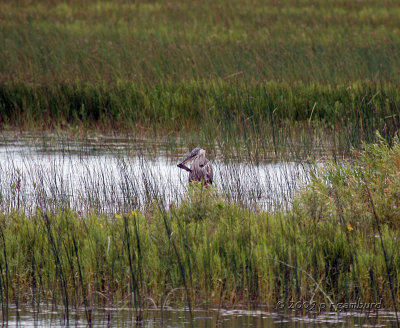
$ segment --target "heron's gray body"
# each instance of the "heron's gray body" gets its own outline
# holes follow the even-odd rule
[[[213,172],[211,162],[204,156],[198,156],[200,157],[196,157],[191,166],[191,171],[189,175],[189,182],[196,181],[204,181],[204,185],[212,184],[213,180]]]
[[[203,182],[205,185],[212,184],[213,180],[213,172],[211,163],[205,156],[205,150],[200,148],[195,148],[187,158],[177,166],[190,172],[189,175],[189,182],[196,181]],[[189,170],[185,164],[193,160],[193,162]]]

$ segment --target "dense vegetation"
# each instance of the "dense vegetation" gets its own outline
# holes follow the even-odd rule
[[[372,140],[376,129],[391,139],[399,127],[398,88],[400,72],[400,4],[396,1],[363,1],[359,2],[311,0],[305,1],[292,0],[279,3],[272,1],[170,1],[166,2],[92,1],[83,4],[76,1],[24,1],[4,1],[0,9],[0,123],[7,128],[63,129],[75,126],[128,131],[141,135],[196,132],[202,143],[232,143],[232,139],[241,139],[251,148],[261,147],[261,154],[279,146],[286,147],[287,139],[307,139],[305,143],[319,143],[322,138],[331,149],[348,152],[351,146],[358,146],[362,140]]]
[[[64,208],[52,212],[39,209],[30,217],[19,211],[0,215],[0,242],[2,246],[0,257],[0,294],[3,307],[11,300],[15,302],[32,301],[35,306],[42,301],[55,301],[71,307],[84,304],[87,309],[100,302],[112,306],[131,304],[141,308],[185,303],[194,306],[224,306],[258,304],[268,304],[272,307],[280,300],[328,302],[328,296],[334,303],[346,301],[378,302],[382,299],[385,307],[392,308],[400,301],[400,224],[398,220],[400,205],[398,191],[400,187],[400,145],[396,140],[392,149],[385,142],[368,146],[364,152],[356,154],[355,160],[339,166],[333,162],[314,175],[311,183],[298,194],[291,210],[272,213],[249,211],[223,201],[214,189],[192,186],[186,199],[177,207],[172,205],[166,210],[161,198],[145,211],[133,210],[112,216],[91,212],[84,214]]]

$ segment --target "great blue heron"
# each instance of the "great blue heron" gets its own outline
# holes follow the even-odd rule
[[[189,175],[189,182],[194,181],[199,181],[204,183],[205,185],[212,184],[213,180],[213,172],[211,163],[205,156],[206,153],[204,149],[200,148],[195,148],[185,160],[178,164],[178,167],[190,172]],[[185,164],[191,161],[192,159],[194,161],[189,169]]]

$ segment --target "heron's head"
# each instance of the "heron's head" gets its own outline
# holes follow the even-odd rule
[[[181,164],[185,164],[189,162],[199,156],[205,156],[205,150],[201,148],[194,148],[189,155],[185,160],[181,162]]]

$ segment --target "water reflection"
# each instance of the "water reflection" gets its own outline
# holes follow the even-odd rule
[[[298,313],[294,312],[284,313],[278,313],[259,310],[221,310],[213,309],[208,311],[202,310],[194,310],[191,317],[188,311],[172,309],[162,311],[158,310],[147,310],[139,327],[190,327],[200,328],[213,327],[225,327],[229,328],[238,327],[266,327],[271,328],[280,327],[284,328],[321,327],[394,327],[396,323],[395,312],[381,311],[373,313],[359,312],[337,313]],[[87,327],[88,323],[83,308],[72,312],[68,321],[63,316],[62,308],[42,305],[41,310],[37,312],[28,307],[18,308],[10,307],[8,320],[3,322],[7,326],[36,327],[63,327],[67,326],[82,327]],[[92,326],[99,327],[127,327],[137,326],[135,313],[132,309],[126,308],[119,309],[97,308],[93,311]]]

